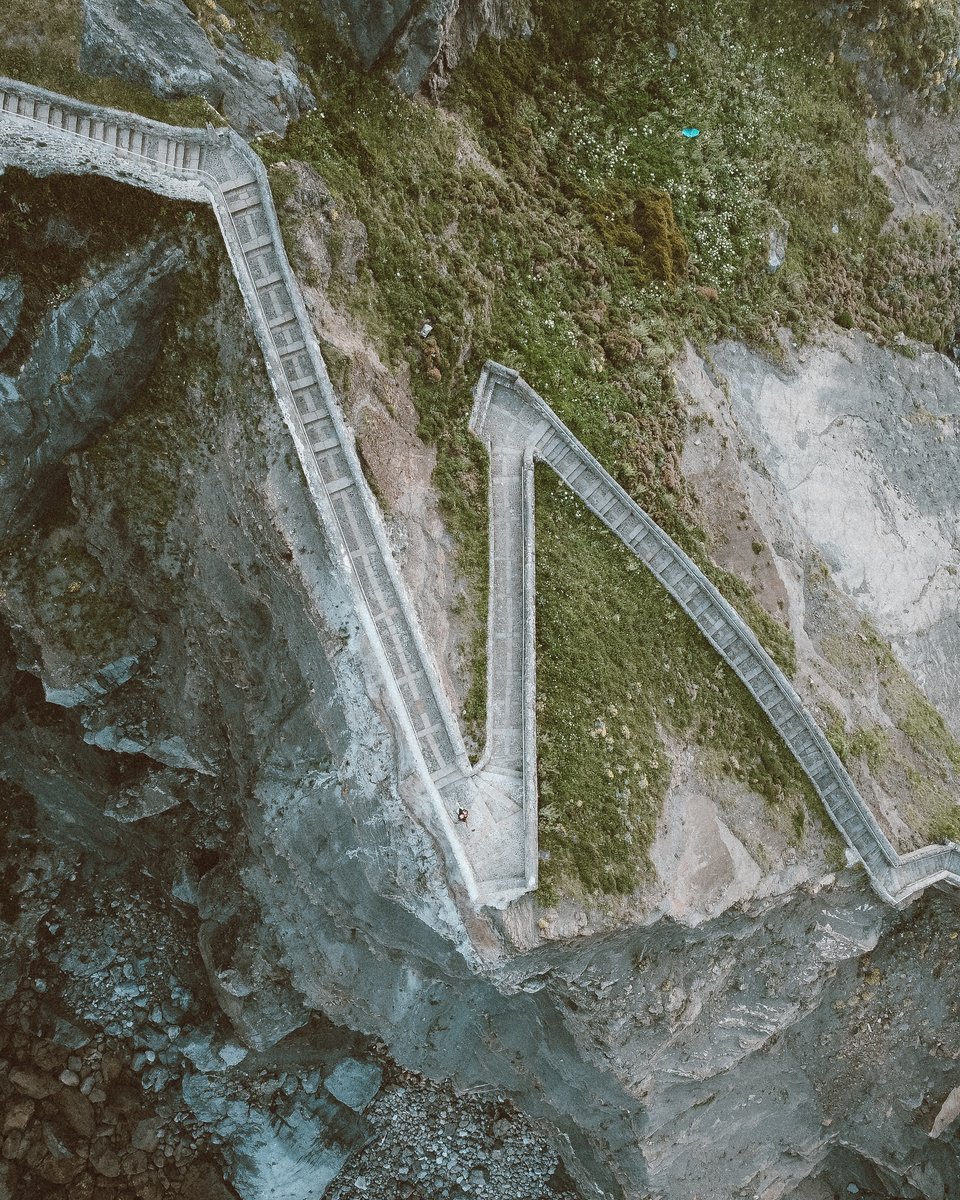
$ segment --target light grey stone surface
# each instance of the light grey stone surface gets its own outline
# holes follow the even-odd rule
[[[340,1062],[334,1070],[324,1081],[324,1085],[328,1092],[343,1104],[357,1112],[361,1112],[369,1105],[380,1089],[382,1081],[382,1071],[374,1064],[348,1058]]]
[[[740,345],[725,342],[712,353],[715,367],[728,381],[731,408],[774,485],[782,508],[817,548],[837,585],[889,639],[956,735],[960,735],[960,452],[960,372],[947,357],[924,347],[908,347],[909,355],[877,346],[861,335],[850,335],[837,344],[806,348],[786,371],[773,369],[768,361]]]
[[[779,270],[786,260],[788,247],[789,225],[785,220],[781,219],[768,232],[768,248],[767,271],[772,274]]]

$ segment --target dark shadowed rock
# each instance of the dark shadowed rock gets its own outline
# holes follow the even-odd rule
[[[59,1084],[53,1077],[40,1072],[27,1069],[18,1069],[10,1072],[9,1078],[14,1087],[23,1094],[35,1100],[41,1100],[51,1095],[59,1089]]]
[[[176,274],[184,262],[182,251],[165,242],[153,242],[86,289],[70,297],[49,315],[16,382],[6,379],[0,387],[0,437],[4,445],[4,459],[0,461],[0,536],[22,530],[29,523],[56,477],[56,467],[67,453],[86,444],[122,412],[150,372],[158,346],[160,323],[172,296]]]
[[[226,1185],[217,1169],[211,1164],[196,1164],[189,1169],[185,1176],[182,1189],[183,1200],[235,1200],[235,1193]]]
[[[399,65],[393,75],[403,91],[414,93],[427,79],[432,89],[443,85],[448,73],[463,55],[471,53],[483,35],[498,38],[517,34],[527,29],[527,6],[517,0],[429,0],[425,3],[416,3],[411,0],[383,0],[375,5],[363,0],[321,0],[322,9],[367,68],[393,53]]]
[[[89,1139],[93,1137],[96,1129],[96,1121],[92,1102],[76,1088],[64,1088],[57,1097],[57,1102],[63,1116],[67,1123],[74,1132],[82,1138]]]

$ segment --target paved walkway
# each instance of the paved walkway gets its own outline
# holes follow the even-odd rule
[[[744,682],[806,771],[838,828],[865,864],[879,893],[897,902],[938,879],[960,884],[960,848],[934,846],[901,858],[887,841],[819,728],[746,625],[687,557],[623,491],[517,374],[490,362],[479,382],[470,427],[490,448],[490,588],[487,746],[481,762],[473,768],[389,547],[378,506],[365,482],[351,433],[344,422],[283,246],[266,174],[259,159],[233,130],[178,129],[129,114],[87,105],[0,77],[0,160],[30,170],[101,174],[170,196],[203,201],[213,206],[278,401],[304,470],[325,533],[355,591],[357,616],[378,659],[402,737],[433,806],[437,832],[474,903],[501,906],[537,885],[535,702],[533,460],[541,458],[652,571]]]

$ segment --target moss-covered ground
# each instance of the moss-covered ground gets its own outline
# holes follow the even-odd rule
[[[872,36],[867,18],[825,22],[816,4],[783,0],[532,0],[532,37],[482,45],[472,61],[461,65],[438,107],[398,94],[386,76],[363,74],[304,0],[282,0],[269,16],[239,0],[218,7],[204,2],[203,22],[227,30],[221,12],[247,44],[269,54],[286,39],[296,50],[319,105],[280,141],[260,146],[278,192],[291,183],[282,161],[301,158],[320,173],[339,206],[366,225],[369,251],[356,279],[336,297],[361,321],[387,362],[411,366],[422,434],[439,449],[435,481],[480,608],[486,568],[485,459],[466,431],[471,389],[487,356],[517,368],[621,482],[709,570],[788,670],[794,658],[788,634],[761,611],[745,586],[710,567],[696,509],[678,470],[686,417],[669,369],[685,338],[743,337],[776,353],[775,331],[786,324],[800,340],[824,320],[865,329],[882,341],[901,332],[939,346],[951,345],[960,312],[960,276],[949,230],[935,221],[889,224],[890,204],[867,159],[865,121],[873,106],[842,50],[847,36]],[[549,483],[540,487],[539,702],[547,886],[588,891],[628,891],[640,877],[665,785],[661,731],[702,739],[725,771],[750,781],[789,813],[800,812],[794,768],[729,678],[648,580]],[[775,274],[767,271],[770,230],[788,231],[788,258]],[[909,50],[889,32],[879,48],[893,70]],[[55,6],[69,60],[75,8]],[[483,673],[479,657],[471,715],[482,713]],[[929,81],[932,57],[916,49],[918,79]],[[58,87],[49,66],[26,63],[45,82]],[[429,354],[418,332],[425,321],[434,326]],[[619,813],[629,805],[628,838]]]

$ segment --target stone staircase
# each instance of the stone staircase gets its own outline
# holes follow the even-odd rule
[[[779,668],[761,646],[752,631],[694,563],[626,493],[560,421],[546,403],[513,371],[494,363],[487,363],[476,392],[470,427],[502,455],[513,446],[514,460],[526,453],[547,464],[582,501],[649,569],[743,682],[809,778],[834,824],[866,868],[879,894],[897,904],[933,882],[945,881],[960,885],[960,846],[932,846],[901,857],[889,842],[825,736]]]

